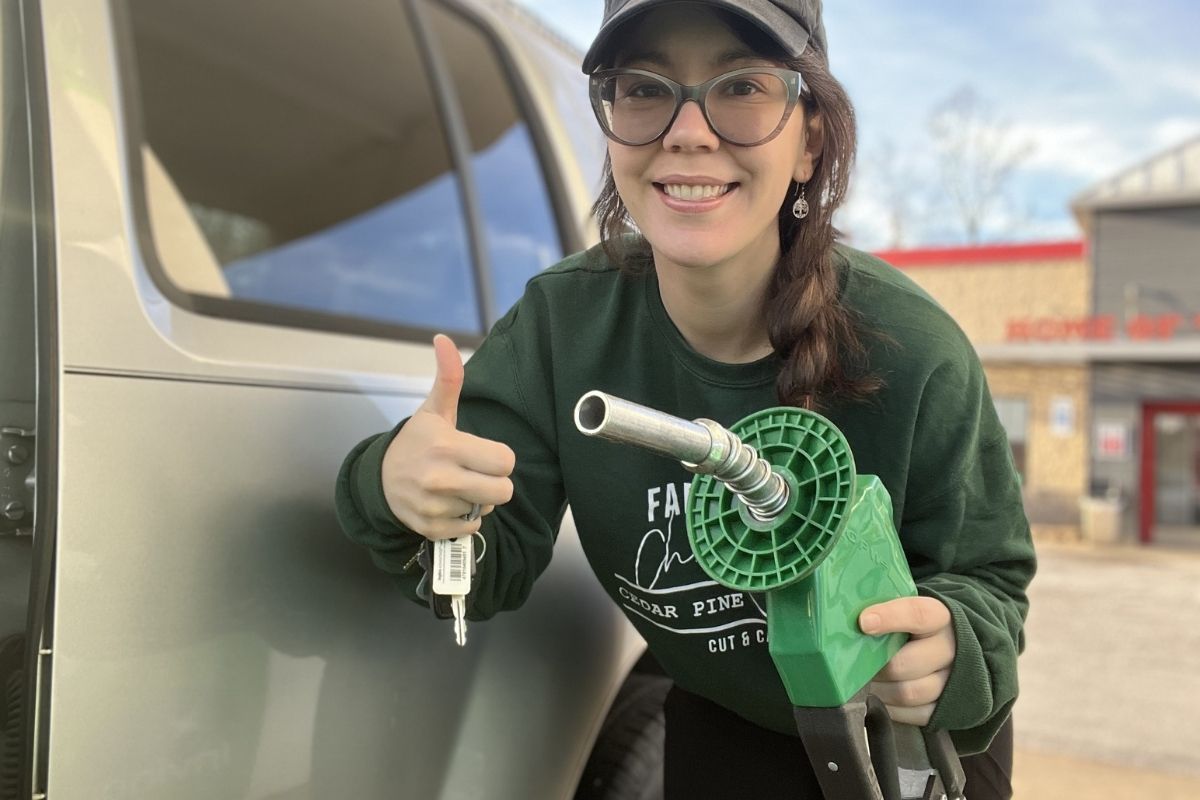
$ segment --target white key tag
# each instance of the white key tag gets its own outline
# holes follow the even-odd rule
[[[470,534],[456,539],[441,539],[433,541],[434,547],[431,591],[444,596],[465,596],[470,593],[472,572],[474,564],[473,538]]]

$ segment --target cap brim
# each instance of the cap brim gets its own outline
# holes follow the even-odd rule
[[[583,73],[591,74],[599,66],[602,56],[610,49],[612,35],[622,26],[635,17],[656,7],[681,2],[703,4],[726,10],[744,18],[753,23],[774,40],[792,57],[798,57],[806,49],[810,35],[798,21],[768,0],[633,0],[603,24],[585,55],[582,66]]]

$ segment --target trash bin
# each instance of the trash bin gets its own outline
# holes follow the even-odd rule
[[[1102,544],[1113,544],[1120,540],[1121,527],[1122,505],[1118,500],[1102,497],[1081,497],[1080,502],[1080,515],[1082,539],[1086,542]]]

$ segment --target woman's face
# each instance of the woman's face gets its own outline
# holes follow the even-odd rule
[[[808,181],[819,149],[819,127],[806,137],[805,115],[799,104],[778,136],[765,144],[749,147],[731,145],[716,137],[696,103],[685,103],[668,132],[656,143],[635,147],[608,141],[612,170],[618,194],[658,258],[685,267],[705,267],[727,262],[775,264],[779,253],[777,213],[788,196],[790,181]],[[754,66],[781,66],[748,52],[716,12],[701,4],[680,3],[653,10],[631,24],[632,30],[616,66],[649,70],[686,85],[696,85],[731,70]],[[693,189],[680,191],[679,185],[709,187],[706,199],[682,199],[701,194]]]

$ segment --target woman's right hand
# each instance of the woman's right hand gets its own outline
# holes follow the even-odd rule
[[[515,466],[515,454],[507,445],[459,431],[456,427],[458,406],[464,375],[462,357],[453,343],[446,335],[438,334],[433,341],[437,365],[435,383],[428,397],[396,435],[385,453],[382,464],[382,486],[387,503],[397,518],[414,531],[429,539],[456,538],[479,530],[481,520],[463,520],[476,503],[481,504],[481,517],[512,498],[513,486],[510,476]]]

